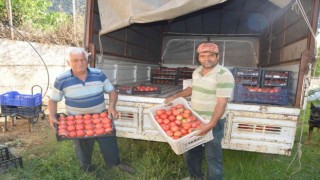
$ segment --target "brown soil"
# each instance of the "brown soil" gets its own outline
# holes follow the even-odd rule
[[[53,140],[55,140],[55,133],[53,129],[51,129],[48,121],[48,117],[46,116],[42,121],[41,117],[34,125],[34,131],[32,132],[29,131],[29,124],[28,119],[19,119],[15,120],[15,123],[12,129],[11,118],[8,118],[8,130],[4,132],[4,118],[1,118],[0,125],[0,145],[4,145],[8,147],[12,150],[19,154],[25,151],[30,148],[38,145],[43,143],[44,141],[48,141],[48,139]]]

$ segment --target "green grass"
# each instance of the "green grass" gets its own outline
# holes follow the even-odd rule
[[[133,176],[122,172],[117,169],[110,169],[104,165],[103,159],[98,151],[98,145],[96,142],[93,158],[93,163],[98,167],[96,173],[85,173],[80,170],[78,161],[76,158],[72,142],[68,141],[56,142],[53,136],[52,132],[48,132],[49,140],[42,144],[34,147],[21,154],[23,158],[24,165],[24,169],[15,169],[7,173],[1,175],[0,179],[83,179],[137,179],[141,180],[160,179],[179,179],[185,177],[187,173],[182,156],[175,155],[168,144],[165,143],[118,138],[122,161],[134,167],[136,172]],[[239,180],[239,179],[248,180],[281,179],[319,179],[320,175],[319,166],[320,168],[320,146],[317,145],[320,135],[314,134],[311,145],[303,145],[307,138],[308,124],[307,125],[308,118],[305,118],[305,122],[302,143],[301,170],[295,173],[299,168],[299,160],[297,156],[288,170],[288,167],[296,152],[301,130],[301,121],[297,130],[295,143],[291,156],[276,155],[232,150],[224,150],[224,179]],[[305,116],[309,117],[309,111]]]

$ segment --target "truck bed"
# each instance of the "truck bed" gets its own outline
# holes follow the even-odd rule
[[[142,94],[129,95],[125,94],[119,94],[118,100],[121,101],[140,102],[158,103],[162,103],[164,99],[165,98],[170,96],[180,91],[182,91],[182,86],[176,85],[165,85],[159,84],[161,85],[156,85],[161,88],[161,93],[159,94],[146,94],[148,93]],[[106,98],[108,98],[107,95]]]

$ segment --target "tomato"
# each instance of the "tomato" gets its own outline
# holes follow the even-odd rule
[[[171,138],[175,140],[179,139],[179,137],[172,136],[174,137]]]
[[[161,108],[160,110],[156,110],[156,115],[160,116],[161,115],[163,114],[163,110]]]
[[[176,119],[177,118],[173,115],[171,115],[167,118],[171,121],[175,121]]]
[[[191,125],[192,128],[194,128],[198,127],[198,124],[196,122],[192,122]]]
[[[170,122],[170,120],[168,119],[164,119],[163,122],[165,124],[169,124]]]
[[[57,122],[59,123],[57,124],[62,125],[66,125],[68,123],[66,121],[62,120]]]
[[[93,114],[92,116],[93,120],[95,118],[100,118],[100,114]]]
[[[102,118],[102,121],[100,121],[104,124],[107,124],[112,122],[110,118],[106,117]]]
[[[177,104],[176,107],[177,109],[184,108],[184,105],[180,104]]]
[[[60,121],[65,121],[66,119],[66,117],[65,116],[61,116],[57,119]]]
[[[112,124],[110,123],[107,123],[103,124],[103,127],[106,128],[111,128],[112,126]]]
[[[176,120],[182,120],[183,118],[183,116],[181,115],[177,115],[176,118]]]
[[[67,137],[68,135],[68,131],[65,129],[59,129],[58,131],[58,135],[63,137]]]
[[[187,130],[191,128],[191,124],[188,122],[186,122],[182,124],[182,127]]]
[[[180,126],[182,123],[182,121],[180,120],[176,120],[175,123],[176,125]]]
[[[172,110],[172,114],[176,116],[180,114],[180,112],[176,109],[177,110]]]
[[[58,127],[58,129],[67,129],[67,125],[65,124],[59,124]]]
[[[179,130],[179,127],[175,125],[173,126],[171,126],[170,129],[172,132],[175,132]]]
[[[86,130],[93,130],[94,129],[94,125],[92,124],[86,124],[85,127]]]
[[[72,121],[76,118],[74,116],[70,115],[67,117],[68,122],[69,121]]]
[[[164,131],[166,131],[170,129],[170,126],[166,124],[162,124],[161,126]]]
[[[167,119],[168,117],[168,115],[166,114],[161,114],[160,117],[162,119]]]
[[[176,124],[173,120],[173,122],[170,122],[169,124],[170,128],[172,126],[176,126]]]
[[[97,124],[101,122],[100,118],[95,118],[91,121],[95,124]]]
[[[75,129],[77,128],[73,125],[71,125],[67,127],[67,129],[69,132],[77,130]]]
[[[166,133],[168,136],[173,136],[173,132],[171,130],[167,130]]]
[[[190,114],[191,114],[191,110],[187,109],[185,109],[183,113]]]
[[[84,122],[84,124],[92,124],[92,121],[89,119],[85,119]]]
[[[101,118],[107,117],[108,116],[107,112],[101,112],[100,115]]]
[[[178,137],[178,138],[182,137],[182,132],[178,131],[175,131],[174,133],[174,137]]]
[[[275,90],[273,89],[271,89],[267,92],[271,93],[275,93]]]
[[[111,127],[109,128],[105,128],[105,132],[107,133],[111,133],[113,130]]]
[[[76,131],[73,131],[69,132],[68,136],[69,138],[73,138],[77,136],[77,135]]]
[[[156,120],[158,124],[162,124],[163,122],[164,121],[160,118],[156,119]]]
[[[83,124],[84,122],[84,120],[82,119],[77,119],[75,123],[78,124]]]
[[[94,130],[93,130],[89,129],[91,130],[86,130],[86,135],[89,136],[94,136],[95,133]]]
[[[167,110],[166,113],[167,115],[171,115],[172,113],[172,111],[171,110]]]
[[[178,109],[175,107],[171,107],[170,110],[172,111]]]
[[[102,135],[106,133],[104,132],[106,132],[104,128],[99,128],[95,130],[96,135]]]
[[[198,120],[197,119],[196,116],[192,116],[194,115],[190,116],[190,118],[194,121]]]
[[[86,135],[85,131],[81,130],[77,130],[79,131],[76,131],[77,137],[84,137]]]
[[[83,116],[80,114],[76,115],[75,118],[76,120],[83,119]]]
[[[81,124],[77,124],[76,126],[76,130],[84,130],[85,129],[85,125]]]
[[[90,120],[91,119],[91,115],[90,114],[86,114],[82,117],[86,120],[89,119]]]
[[[179,131],[181,131],[182,135],[184,135],[188,134],[188,131],[185,129],[183,128]]]
[[[189,134],[195,131],[195,129],[191,128],[187,130],[189,131],[188,132]]]
[[[75,121],[73,120],[68,120],[67,123],[68,126],[76,124],[75,123]]]
[[[187,118],[191,116],[190,115],[189,113],[184,113],[182,114],[183,118]]]
[[[177,110],[181,113],[182,113],[186,110],[183,108],[178,108]]]
[[[186,117],[186,121],[190,123],[194,121],[193,120],[190,116],[187,118]]]
[[[96,129],[103,128],[103,126],[100,122],[99,124],[96,124],[95,127]]]

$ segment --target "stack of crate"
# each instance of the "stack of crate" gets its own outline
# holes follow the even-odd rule
[[[160,67],[162,68],[159,68],[152,70],[151,75],[151,83],[156,84],[162,84],[173,85],[177,85],[178,77],[178,69],[176,68]]]
[[[235,79],[235,83],[238,84],[242,85],[255,87],[259,87],[261,75],[261,69],[259,68],[235,68],[233,71],[233,72]]]
[[[255,68],[235,68],[234,73],[236,84],[234,92],[234,101],[239,102],[259,103],[263,104],[284,105],[288,105],[288,89],[287,89],[290,76],[290,71],[274,71],[264,70],[259,68],[253,69]]]
[[[195,69],[186,67],[182,67],[184,68],[179,68],[178,73],[178,85],[183,85],[183,80],[192,79],[192,74]]]

